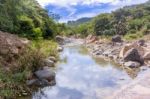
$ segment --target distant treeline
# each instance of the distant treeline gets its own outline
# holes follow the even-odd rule
[[[76,25],[76,23],[80,23],[79,20],[76,22],[74,22],[75,24],[72,23],[70,27],[70,23],[68,27],[69,28],[66,33],[67,33],[67,35],[75,34],[79,34],[83,36],[87,36],[89,34],[101,35],[108,36],[117,35],[115,34],[123,35],[127,35],[128,37],[132,37],[134,38],[142,36],[148,33],[149,33],[150,29],[150,1],[145,2],[147,3],[137,5],[129,6],[127,6],[123,8],[117,10],[111,13],[107,13],[101,14],[95,17],[91,20],[85,22],[78,25]]]

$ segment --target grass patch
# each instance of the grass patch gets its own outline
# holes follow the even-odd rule
[[[144,32],[145,34],[146,28],[144,26],[141,30],[134,33],[131,32],[133,31],[131,31],[124,36],[124,39],[127,40],[134,40],[139,39],[143,37],[144,37]]]

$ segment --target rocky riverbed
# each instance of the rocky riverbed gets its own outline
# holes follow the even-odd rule
[[[106,59],[113,60],[114,62],[119,64],[124,68],[132,69],[137,68],[142,68],[143,70],[143,67],[148,68],[150,65],[150,41],[140,40],[135,41],[131,42],[123,41],[120,36],[114,36],[111,41],[104,42],[103,40],[99,40],[92,36],[88,36],[86,39],[86,45],[89,50],[91,54],[97,57],[105,58]]]

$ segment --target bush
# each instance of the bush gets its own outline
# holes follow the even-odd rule
[[[114,34],[116,33],[115,29],[111,29],[109,30],[105,30],[103,31],[103,35],[110,36],[116,35]]]
[[[20,16],[18,20],[19,20],[20,30],[25,31],[32,30],[34,26],[34,24],[32,19],[26,16],[22,15],[23,16]]]
[[[42,32],[40,28],[35,28],[33,29],[33,33],[32,37],[36,39],[42,39]]]
[[[129,29],[140,30],[141,29],[143,25],[143,21],[139,19],[136,19],[129,22]]]

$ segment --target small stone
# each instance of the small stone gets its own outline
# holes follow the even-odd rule
[[[139,68],[143,71],[147,70],[148,68],[148,66],[142,66]]]
[[[56,58],[52,56],[51,56],[49,57],[48,58],[48,59],[53,61],[56,62]]]
[[[121,36],[120,35],[116,35],[112,37],[112,42],[122,42]]]
[[[140,40],[136,43],[138,43],[138,45],[143,46],[145,45],[145,40]]]
[[[62,52],[63,51],[63,47],[59,46],[57,49],[58,52]]]
[[[21,94],[24,96],[27,96],[29,94],[25,92]]]
[[[110,52],[112,51],[108,50],[104,52],[103,55],[107,56],[107,57],[112,53]]]
[[[44,62],[45,67],[46,66],[53,67],[54,65],[54,61],[53,61],[48,58],[49,59],[45,59]]]
[[[132,68],[136,68],[140,67],[140,63],[132,61],[128,61],[130,62],[125,62],[124,65],[126,67]]]
[[[29,86],[33,85],[37,80],[38,79],[33,79],[31,80],[27,80],[26,84]]]

